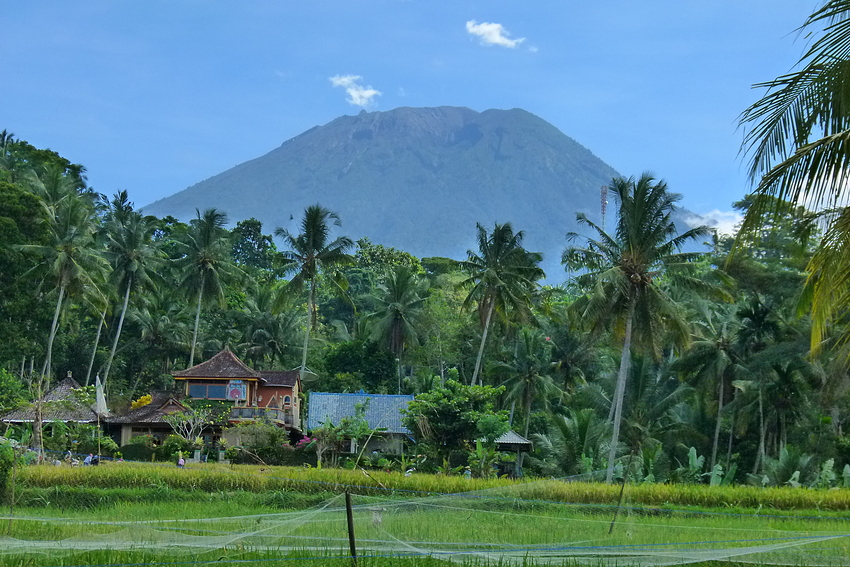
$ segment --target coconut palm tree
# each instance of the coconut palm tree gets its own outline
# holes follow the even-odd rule
[[[398,363],[398,393],[401,394],[402,361],[406,346],[416,342],[419,334],[418,325],[427,290],[425,281],[418,280],[417,276],[409,267],[399,266],[388,274],[379,288],[381,294],[374,298],[377,304],[375,309],[369,316],[372,322],[372,338],[392,351]]]
[[[513,351],[512,361],[508,363],[499,362],[495,366],[496,372],[507,377],[502,384],[506,387],[507,399],[521,404],[524,418],[524,435],[527,439],[529,427],[532,405],[535,400],[541,400],[547,407],[550,398],[560,396],[564,393],[555,383],[553,376],[558,364],[553,360],[551,341],[536,329],[522,328],[518,334]]]
[[[709,391],[716,391],[717,406],[716,419],[709,470],[713,470],[717,461],[717,456],[724,403],[732,389],[732,382],[745,372],[741,349],[736,337],[739,331],[737,321],[728,310],[722,311],[703,304],[700,310],[702,315],[696,323],[696,337],[689,350],[672,365],[672,370],[682,372],[691,377],[691,384]]]
[[[183,273],[182,287],[197,297],[195,319],[188,367],[193,367],[196,347],[201,309],[204,302],[215,299],[221,302],[224,298],[224,280],[237,277],[242,272],[231,263],[231,243],[225,227],[227,220],[226,214],[215,209],[208,209],[202,214],[196,210],[197,218],[192,220],[190,227],[183,240],[177,244],[180,256],[177,260],[178,269]]]
[[[700,254],[679,252],[685,244],[709,233],[708,227],[696,227],[678,235],[671,216],[679,195],[667,192],[666,182],[655,180],[651,174],[645,173],[638,179],[615,178],[608,190],[618,197],[619,205],[615,233],[610,235],[580,212],[577,221],[596,232],[596,238],[585,238],[584,246],[569,246],[564,253],[561,261],[571,270],[584,270],[576,279],[578,284],[590,292],[574,304],[582,316],[595,330],[611,326],[622,340],[620,366],[613,402],[613,427],[608,461],[607,482],[612,482],[623,411],[623,401],[633,345],[660,357],[662,330],[677,344],[687,344],[689,337],[689,328],[680,311],[658,281],[662,275],[672,284],[687,289],[715,292],[713,287],[693,275],[693,262]],[[569,233],[567,237],[570,242],[581,239],[577,233]]]
[[[838,326],[839,344],[850,345],[850,323],[846,315],[850,306],[850,282],[846,276],[850,267],[850,210],[847,206],[848,172],[850,168],[850,104],[850,0],[826,0],[806,21],[799,31],[815,39],[799,61],[794,71],[755,86],[768,90],[765,95],[742,113],[741,124],[746,130],[744,149],[750,156],[750,176],[759,197],[747,212],[741,234],[757,229],[765,220],[799,205],[821,211],[827,229],[808,267],[809,273],[807,299],[811,301],[812,318],[811,349],[818,351],[834,329]]]
[[[538,281],[546,276],[539,264],[542,260],[542,254],[525,251],[522,245],[524,231],[514,232],[511,223],[496,224],[489,235],[483,226],[477,224],[478,253],[468,249],[468,259],[459,265],[468,277],[459,284],[470,289],[462,306],[465,310],[473,305],[477,306],[482,329],[482,336],[470,385],[475,385],[479,375],[485,345],[494,313],[506,320],[509,312],[513,312],[520,320],[529,319],[531,311],[531,298],[534,291],[538,289]]]
[[[275,314],[273,307],[279,294],[276,284],[260,285],[248,298],[241,317],[244,322],[242,341],[237,347],[251,360],[255,368],[263,368],[267,359],[274,366],[275,362],[282,363],[290,353],[296,341],[296,333],[301,318],[290,304]]]
[[[157,226],[151,221],[132,209],[132,204],[126,201],[126,192],[121,192],[115,196],[111,213],[106,222],[106,228],[108,241],[106,256],[113,268],[110,278],[117,291],[123,289],[123,300],[118,323],[110,353],[104,368],[102,384],[106,387],[128,308],[131,291],[150,283],[155,269],[160,263],[162,256],[151,240]],[[122,206],[123,202],[127,202],[130,208],[130,212],[125,212]]]
[[[292,262],[288,271],[295,274],[279,300],[277,307],[285,303],[288,295],[303,292],[304,288],[308,287],[308,320],[305,331],[300,370],[302,379],[306,368],[306,361],[311,329],[318,324],[318,312],[316,302],[316,297],[319,275],[323,273],[339,288],[344,290],[346,286],[345,280],[338,271],[339,267],[352,264],[353,258],[346,252],[354,246],[353,240],[345,236],[330,240],[331,225],[342,226],[338,215],[316,204],[307,208],[300,224],[300,231],[296,236],[280,226],[275,231],[275,236],[282,238],[289,249],[282,253],[284,258]]]
[[[128,316],[141,328],[141,341],[147,345],[146,356],[160,359],[162,363],[160,369],[160,374],[170,374],[172,362],[180,353],[184,353],[190,339],[192,318],[191,311],[175,290],[164,285],[154,285],[129,312]]]
[[[52,352],[62,313],[69,297],[94,296],[102,301],[102,296],[96,284],[100,274],[106,270],[107,264],[94,245],[94,237],[97,226],[91,200],[85,196],[74,193],[69,193],[50,206],[43,202],[48,217],[48,242],[44,244],[18,245],[16,249],[42,257],[40,267],[45,271],[45,280],[51,283],[56,294],[56,305],[47,341],[44,361],[41,373],[35,377],[35,399],[39,401],[46,388],[52,366]],[[40,449],[42,445],[42,408],[40,403],[36,403],[36,414],[33,426],[33,442],[35,447]]]

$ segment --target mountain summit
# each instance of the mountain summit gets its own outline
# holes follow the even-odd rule
[[[575,229],[575,213],[581,211],[597,221],[600,217],[600,189],[618,173],[572,139],[539,117],[521,109],[474,111],[464,107],[404,108],[381,112],[362,112],[355,116],[343,116],[294,137],[262,157],[244,163],[143,208],[146,214],[171,215],[187,221],[195,216],[195,209],[217,208],[228,213],[231,222],[253,217],[262,221],[268,234],[278,225],[297,231],[296,223],[307,206],[317,203],[339,214],[344,224],[340,233],[355,239],[365,236],[378,243],[399,248],[420,257],[445,256],[464,260],[468,248],[476,248],[475,227],[477,222],[491,230],[494,222],[511,222],[515,230],[525,230],[527,249],[544,253],[544,267],[552,283],[564,279],[559,262],[567,231]]]

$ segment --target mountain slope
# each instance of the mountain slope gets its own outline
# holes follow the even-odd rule
[[[295,224],[306,206],[317,203],[340,214],[343,222],[341,233],[356,239],[366,235],[374,242],[400,248],[418,256],[448,256],[461,260],[474,242],[476,221],[491,228],[493,223],[510,221],[516,230],[525,230],[527,249],[543,252],[550,282],[563,280],[559,259],[565,244],[564,233],[575,228],[575,213],[581,211],[598,220],[600,216],[600,188],[618,173],[549,123],[523,110],[489,110],[479,113],[467,108],[441,107],[436,108],[405,108],[340,117],[325,125],[308,130],[261,157],[239,165],[144,208],[145,213],[161,216],[170,214],[187,221],[195,216],[195,209],[214,207],[227,212],[232,223],[254,216],[263,222],[267,233],[280,225],[297,231]]]

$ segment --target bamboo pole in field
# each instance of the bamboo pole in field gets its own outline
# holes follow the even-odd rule
[[[631,469],[632,461],[634,454],[633,450],[629,457],[628,463],[625,471],[623,477],[618,501],[611,524],[609,528],[609,535],[613,532],[614,526],[618,516],[619,511],[622,505],[623,498],[625,486],[627,481],[628,475]]]
[[[352,566],[357,567],[357,562],[356,545],[353,521],[353,515],[350,492],[346,491],[345,494],[345,499],[347,522],[350,552],[352,559]]]

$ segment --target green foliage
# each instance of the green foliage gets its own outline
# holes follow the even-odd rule
[[[494,447],[487,443],[477,440],[475,444],[475,450],[469,453],[469,468],[473,477],[487,479],[497,477],[497,472],[496,465],[500,460],[500,456]]]
[[[239,424],[229,428],[226,433],[229,438],[237,438],[237,445],[228,448],[226,456],[232,463],[254,463],[266,465],[273,465],[296,466],[304,464],[315,464],[315,459],[309,454],[290,445],[288,432],[284,429],[266,421],[254,421]]]
[[[28,401],[28,388],[18,378],[3,368],[0,368],[0,412],[7,412],[20,406]]]
[[[369,239],[364,237],[356,241],[357,249],[354,255],[356,267],[373,272],[380,278],[384,277],[397,268],[403,267],[409,269],[411,273],[418,274],[424,273],[423,266],[417,258],[406,252],[394,248],[372,243]]]
[[[179,435],[168,435],[163,441],[161,445],[155,449],[154,453],[156,460],[163,461],[171,461],[175,462],[181,456],[191,456],[196,448],[196,445]]]
[[[243,267],[259,270],[271,275],[277,275],[284,267],[286,263],[278,252],[271,236],[262,233],[262,223],[253,217],[246,220],[239,221],[231,231],[232,245],[232,255],[235,263]]]
[[[504,391],[503,387],[496,388],[488,386],[467,386],[450,379],[444,386],[418,395],[403,412],[403,422],[412,433],[417,443],[427,445],[432,454],[440,460],[447,460],[453,451],[468,451],[481,433],[479,423],[482,419],[495,416],[498,421],[507,423],[507,412],[495,412],[495,405],[498,398]],[[487,419],[490,436],[498,430],[492,419]]]
[[[704,475],[705,457],[697,454],[697,449],[691,446],[687,454],[688,458],[687,463],[682,464],[673,471],[671,475],[671,481],[679,483],[688,483],[692,484],[701,482]]]
[[[5,503],[9,497],[8,492],[13,469],[17,456],[18,443],[11,439],[4,437],[0,437],[0,502]]]
[[[371,393],[384,393],[394,392],[397,379],[395,359],[391,351],[378,345],[375,341],[357,340],[336,344],[327,350],[324,359],[324,375],[331,378],[322,378],[320,383],[323,391],[335,392],[356,391],[361,388]]]

